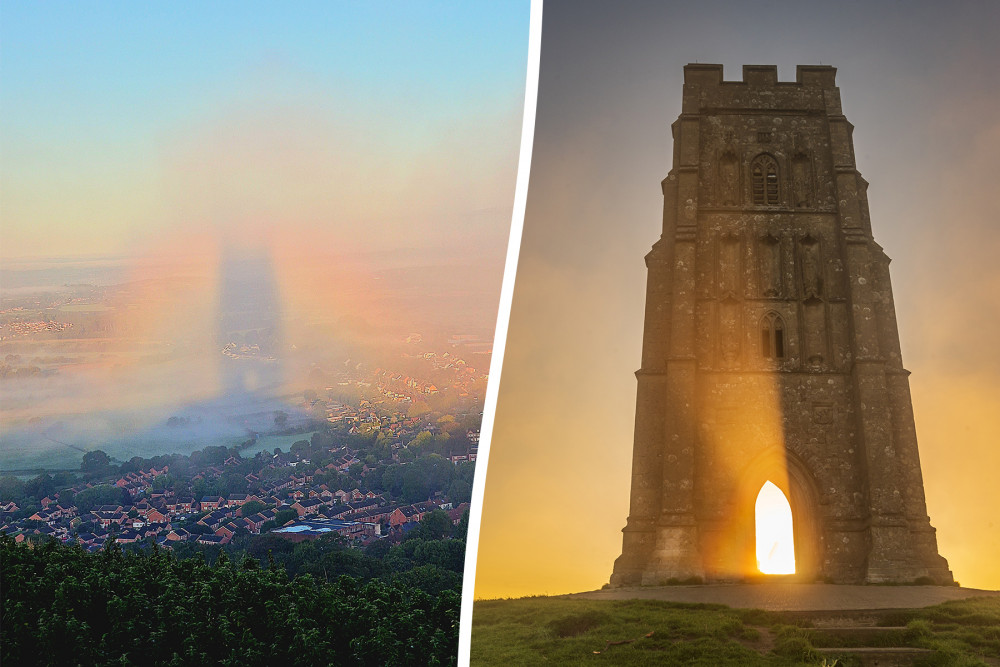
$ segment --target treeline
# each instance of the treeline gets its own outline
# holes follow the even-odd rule
[[[114,543],[98,554],[88,554],[80,548],[49,542],[31,548],[0,534],[0,576],[2,580],[2,663],[13,665],[171,665],[444,665],[456,662],[460,595],[449,588],[433,596],[399,579],[360,581],[350,576],[324,577],[307,573],[291,578],[275,560],[262,569],[257,558],[248,556],[237,562],[221,551],[212,565],[199,558],[180,559],[169,551],[154,549],[125,553]]]
[[[438,594],[447,590],[460,591],[464,567],[465,539],[468,523],[468,511],[457,525],[453,525],[446,512],[436,510],[425,515],[418,525],[400,543],[393,543],[388,539],[381,539],[362,549],[352,548],[346,539],[334,534],[296,543],[273,533],[239,536],[227,545],[203,545],[191,542],[176,542],[171,547],[178,559],[193,558],[212,564],[225,553],[225,560],[240,562],[251,557],[262,567],[278,566],[292,577],[306,575],[327,581],[346,575],[364,581],[376,579],[409,585],[430,594]],[[144,551],[150,548],[146,542],[125,546],[126,551]]]
[[[443,429],[436,435],[424,432],[415,437],[408,447],[398,451],[400,462],[394,460],[390,440],[381,434],[358,435],[328,426],[314,432],[310,438],[295,442],[285,455],[289,464],[271,468],[273,453],[261,452],[251,459],[239,456],[240,447],[209,446],[188,455],[172,454],[144,458],[137,456],[116,466],[104,452],[96,449],[84,455],[79,473],[44,473],[24,482],[11,475],[0,475],[0,502],[15,501],[21,509],[12,516],[16,519],[25,518],[41,508],[40,499],[60,493],[59,504],[75,504],[85,511],[104,504],[128,504],[132,502],[126,491],[111,489],[117,476],[152,468],[161,469],[169,465],[169,472],[154,479],[153,490],[172,489],[179,497],[228,496],[235,493],[255,493],[259,486],[248,482],[246,476],[251,473],[266,479],[283,479],[293,474],[321,469],[340,458],[339,448],[348,447],[360,460],[346,471],[328,470],[314,477],[315,484],[327,484],[330,489],[370,491],[384,495],[387,499],[411,503],[426,500],[436,493],[442,493],[456,506],[470,499],[475,463],[452,464],[445,456],[452,451],[465,451],[468,446],[464,419],[459,427],[447,421],[442,425],[453,428],[451,432]],[[87,489],[71,499],[60,492],[85,481],[100,486],[100,490]],[[219,477],[205,478],[198,475],[213,466],[224,468]],[[305,467],[289,466],[299,457],[311,462]],[[230,457],[238,459],[236,466],[223,464]]]

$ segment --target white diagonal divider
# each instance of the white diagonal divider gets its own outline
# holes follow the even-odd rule
[[[512,217],[487,389],[471,501],[463,582],[458,654],[458,665],[468,665],[470,660],[471,630],[480,527],[491,440],[504,355],[528,191],[535,122],[541,42],[543,0],[531,0],[527,67],[521,140]]]

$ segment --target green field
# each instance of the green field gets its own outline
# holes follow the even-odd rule
[[[116,459],[123,461],[135,456],[150,457],[163,454],[179,453],[187,455],[196,450],[218,445],[229,447],[241,443],[241,436],[217,436],[180,440],[150,435],[130,437],[85,439],[71,436],[68,444],[47,438],[40,434],[28,432],[15,435],[0,435],[0,471],[23,470],[78,470],[84,451],[100,449]]]
[[[304,440],[309,441],[316,431],[311,431],[303,433],[288,435],[266,435],[260,436],[255,444],[247,448],[240,451],[240,455],[244,458],[251,458],[261,451],[273,452],[275,448],[280,448],[284,452],[289,452],[292,444],[297,441]]]
[[[64,441],[54,440],[39,432],[27,431],[14,434],[0,434],[0,471],[23,470],[74,470],[79,467],[84,451],[100,448],[114,458],[123,461],[137,455],[147,457],[163,454],[179,453],[186,455],[209,446],[235,446],[246,440],[246,435],[213,435],[182,437],[186,434],[182,431],[174,433],[166,429],[129,433],[126,426],[122,426],[121,433],[115,437],[88,437],[80,434],[63,435]],[[273,452],[276,447],[287,453],[293,443],[300,440],[309,440],[315,431],[289,435],[262,435],[254,445],[240,451],[242,457],[251,458],[259,451]]]
[[[706,665],[834,665],[845,667],[861,663],[856,656],[838,655],[831,647],[870,646],[929,649],[911,664],[962,666],[1000,664],[1000,598],[979,598],[951,602],[923,609],[881,613],[880,627],[871,628],[865,644],[853,644],[842,636],[814,626],[808,617],[793,613],[733,609],[720,605],[697,605],[649,600],[604,601],[539,597],[518,599],[477,601],[473,612],[472,665]]]

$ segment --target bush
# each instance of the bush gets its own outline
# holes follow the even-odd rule
[[[581,634],[610,620],[610,616],[604,612],[596,611],[588,611],[582,613],[574,614],[555,619],[548,623],[548,628],[557,636],[562,638],[575,636]]]

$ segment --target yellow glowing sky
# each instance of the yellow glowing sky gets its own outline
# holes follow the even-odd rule
[[[780,80],[794,80],[795,64],[831,64],[837,67],[845,114],[853,124],[858,168],[867,180],[875,239],[889,254],[904,363],[909,370],[928,511],[956,579],[966,586],[1000,589],[1000,501],[996,489],[1000,460],[1000,348],[995,343],[1000,324],[1000,210],[995,193],[1000,164],[1000,50],[992,33],[1000,7],[973,3],[908,3],[905,15],[891,3],[781,3],[764,6],[728,2],[616,5],[546,3],[531,184],[487,479],[475,595],[484,598],[593,590],[608,582],[628,511],[635,391],[633,372],[640,364],[645,276],[642,258],[660,233],[662,202],[659,183],[672,164],[669,126],[679,113],[683,65],[695,61],[724,63],[727,79],[739,79],[742,64],[778,64]]]

